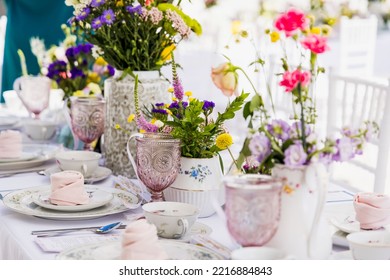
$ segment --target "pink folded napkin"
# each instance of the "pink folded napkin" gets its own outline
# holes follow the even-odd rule
[[[63,171],[58,173],[52,174],[50,178],[51,180],[51,193],[49,198],[51,203],[54,204],[64,206],[72,206],[82,204],[89,204],[89,197],[85,189],[84,183],[84,179],[83,175],[79,172],[75,171]]]
[[[378,229],[389,224],[390,224],[390,197],[382,194],[372,193],[357,193],[354,198],[354,206],[356,214],[356,219],[360,224],[361,229]]]
[[[121,259],[144,260],[155,260],[168,259],[168,256],[162,247],[158,242],[157,230],[154,224],[149,224],[145,219],[140,220],[128,224],[122,237],[122,250]]]
[[[18,131],[10,130],[0,131],[0,158],[18,158],[22,156],[22,136],[20,132]]]

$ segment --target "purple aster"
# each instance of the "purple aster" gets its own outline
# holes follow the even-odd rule
[[[167,115],[167,111],[163,109],[158,109],[154,108],[153,110],[152,108],[152,113],[161,114]]]
[[[337,150],[335,154],[333,154],[333,160],[343,162],[341,161],[346,161],[352,159],[354,156],[354,144],[351,138],[345,137],[336,140],[336,150]]]
[[[178,103],[179,102],[172,102],[169,107],[169,109],[179,109],[180,107]]]
[[[156,103],[155,105],[156,107],[160,107],[164,106],[164,103]]]
[[[113,76],[115,74],[115,70],[114,67],[110,66],[112,65],[107,65],[108,74],[109,76]]]
[[[278,139],[285,141],[290,137],[289,133],[291,128],[290,127],[288,123],[282,120],[273,120],[271,124],[267,124],[267,129],[271,135],[272,135]]]
[[[80,48],[82,52],[86,54],[90,53],[93,47],[93,45],[89,43],[86,43],[82,45],[81,46]]]
[[[74,48],[72,47],[68,47],[70,48],[66,49],[65,54],[68,59],[76,58],[75,57]]]
[[[140,5],[138,5],[134,7],[131,5],[129,6],[127,6],[126,9],[130,14],[134,14],[136,13],[140,15],[142,14],[142,6]]]
[[[300,142],[295,144],[291,145],[285,150],[284,155],[284,162],[286,166],[290,166],[293,167],[297,166],[301,166],[305,164],[307,159],[307,155],[302,146]]]
[[[70,70],[71,78],[72,79],[76,79],[78,77],[85,77],[85,76],[84,72],[80,69],[76,67],[75,67]]]
[[[90,8],[88,7],[84,8],[76,17],[76,19],[80,21],[85,19],[90,13]]]
[[[91,25],[93,29],[97,29],[101,27],[103,25],[103,21],[102,21],[101,17],[96,17],[98,18],[93,19]]]
[[[137,126],[141,129],[145,130],[147,132],[156,132],[158,131],[158,127],[157,126],[146,121],[144,117],[141,115],[139,116],[138,116],[136,120]]]
[[[256,158],[259,163],[262,163],[265,158],[271,153],[271,143],[269,139],[262,133],[255,133],[250,141],[249,146],[252,155]]]
[[[104,11],[101,17],[102,18],[102,22],[105,24],[110,25],[115,21],[115,15],[112,9],[109,9]]]
[[[91,5],[93,7],[98,7],[104,4],[105,2],[105,0],[92,0]]]
[[[205,112],[206,111],[210,109],[213,109],[215,107],[215,103],[211,101],[207,101],[205,100],[202,108]]]

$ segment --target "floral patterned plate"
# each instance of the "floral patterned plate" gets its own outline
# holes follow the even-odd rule
[[[102,243],[85,245],[85,246],[74,248],[64,251],[57,255],[57,259],[64,260],[116,260],[120,259],[121,249],[121,241],[111,241]],[[206,248],[190,244],[173,241],[164,240],[160,240],[161,245],[167,253],[170,259],[175,260],[222,260],[224,258],[218,254]]]
[[[351,233],[360,231],[364,231],[364,230],[360,228],[360,223],[355,219],[355,215],[354,213],[352,214],[346,215],[342,217],[331,217],[330,221],[335,227],[342,231],[347,233]],[[380,230],[390,230],[390,225],[388,225],[383,228],[379,229]]]
[[[33,195],[41,192],[47,190],[50,186],[44,186],[29,188],[12,192],[6,195],[3,199],[5,206],[19,213],[44,218],[58,220],[80,220],[97,218],[113,214],[124,212],[130,209],[135,209],[139,207],[141,202],[139,197],[127,192],[113,188],[106,188],[90,185],[85,185],[90,190],[102,190],[112,193],[114,197],[111,201],[103,206],[93,209],[85,211],[66,212],[53,210],[38,206],[33,200]]]

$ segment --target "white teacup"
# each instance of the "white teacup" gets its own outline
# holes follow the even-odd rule
[[[82,173],[86,177],[90,177],[97,168],[99,163],[99,159],[100,159],[102,155],[98,153],[90,151],[64,151],[56,154],[56,159],[57,163],[61,170],[65,171],[66,170],[74,170]]]
[[[175,239],[180,238],[190,231],[191,228],[195,222],[199,214],[199,209],[195,206],[191,204],[178,202],[172,202],[165,201],[161,202],[151,202],[146,204],[142,206],[145,216],[148,222],[154,224],[156,227],[158,232],[158,236],[165,238]]]
[[[390,232],[385,230],[378,230],[376,231],[365,231],[355,232],[347,235],[347,239],[352,253],[353,258],[357,260],[390,260]]]
[[[57,131],[57,124],[53,122],[42,120],[40,120],[33,119],[26,121],[23,125],[25,134],[32,140],[43,141],[52,139],[55,135]]]
[[[231,255],[231,259],[234,260],[281,260],[292,259],[292,257],[287,255],[286,253],[281,250],[275,248],[269,247],[261,247],[256,246],[252,247],[243,247],[239,249],[232,251]]]

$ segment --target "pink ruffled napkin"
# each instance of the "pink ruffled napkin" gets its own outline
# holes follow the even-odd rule
[[[155,260],[168,259],[168,256],[164,250],[158,242],[157,230],[154,224],[149,224],[145,219],[140,220],[128,224],[122,238],[122,250],[121,259],[144,260]]]
[[[64,206],[71,206],[89,203],[89,197],[85,189],[84,183],[84,179],[83,175],[79,172],[75,171],[63,171],[51,175],[51,193],[49,198],[51,203],[54,204]]]
[[[1,131],[0,134],[0,158],[18,158],[22,156],[22,136],[20,132],[11,130],[7,130],[5,131]]]
[[[389,224],[390,224],[390,197],[382,194],[370,193],[357,193],[354,198],[354,206],[356,214],[356,220],[360,222],[360,227],[363,229],[378,229]]]

